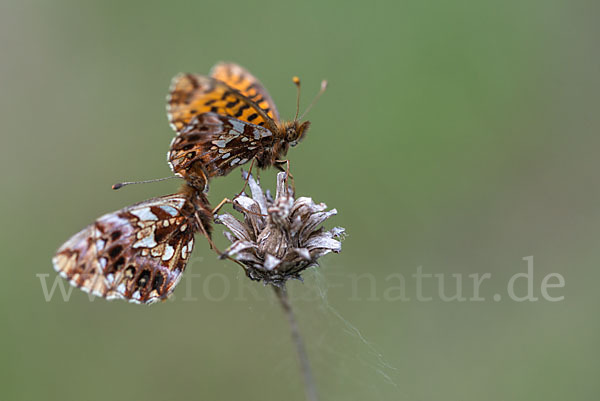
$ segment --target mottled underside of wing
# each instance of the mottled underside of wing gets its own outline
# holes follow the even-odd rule
[[[109,299],[122,298],[138,303],[152,303],[165,298],[171,293],[180,279],[193,248],[194,241],[193,237],[197,227],[193,217],[193,207],[185,196],[176,194],[149,200],[101,217],[92,224],[76,234],[61,246],[53,260],[55,270],[73,285],[93,294]]]
[[[239,92],[220,81],[210,77],[191,74],[183,74],[177,76],[173,79],[169,95],[167,99],[167,112],[170,123],[174,130],[180,132],[195,116],[209,112],[228,116],[257,125],[266,127],[272,130],[276,129],[274,121],[255,103]]]
[[[169,154],[169,159],[175,171],[181,164],[181,160],[191,165],[200,161],[209,177],[225,175],[238,166],[242,165],[251,160],[261,152],[268,152],[272,146],[274,141],[273,134],[267,129],[233,118],[212,113],[206,113],[195,117],[178,136],[173,140]]]
[[[234,63],[221,62],[215,65],[211,70],[210,75],[214,78],[223,82],[232,88],[237,90],[244,95],[253,101],[266,112],[269,117],[275,121],[279,121],[279,115],[275,103],[268,92],[259,80],[244,68]]]

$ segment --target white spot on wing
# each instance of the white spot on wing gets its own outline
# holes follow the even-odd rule
[[[239,120],[235,119],[230,119],[229,121],[233,127],[234,130],[240,133],[243,133],[244,131],[245,124]]]
[[[173,216],[177,216],[178,212],[174,207],[167,205],[161,205],[160,208],[170,215]]]
[[[152,248],[156,246],[157,246],[153,233],[151,235],[147,236],[140,240],[139,240],[132,245],[133,248],[141,248],[139,247],[148,248]]]
[[[96,247],[98,251],[102,251],[103,250],[105,245],[105,241],[101,239],[98,239],[96,242]]]
[[[151,212],[150,207],[143,207],[145,208],[130,210],[130,213],[133,214],[141,220],[146,221],[150,221],[150,220],[154,221],[158,220],[158,217]]]
[[[187,255],[187,243],[186,245],[182,247],[181,251],[181,255],[182,259],[186,259]]]
[[[171,259],[174,253],[175,252],[173,247],[169,245],[166,245],[162,258],[163,261],[167,261]]]

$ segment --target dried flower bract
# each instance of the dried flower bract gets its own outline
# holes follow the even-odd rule
[[[311,198],[301,197],[296,200],[290,187],[286,188],[286,173],[282,172],[277,175],[277,187],[275,199],[271,197],[268,191],[264,193],[258,182],[244,171],[242,176],[247,177],[252,197],[243,195],[234,199],[233,207],[244,215],[243,223],[228,213],[218,215],[216,222],[224,224],[230,231],[224,234],[233,243],[223,254],[237,260],[245,266],[247,275],[252,279],[279,286],[283,285],[289,278],[300,278],[300,274],[304,269],[317,264],[318,258],[330,252],[340,253],[341,249],[341,240],[345,229],[337,227],[327,231],[320,226],[324,221],[338,212],[334,209],[326,211],[327,206],[322,203],[316,205]]]

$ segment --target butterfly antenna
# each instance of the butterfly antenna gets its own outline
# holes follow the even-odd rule
[[[125,186],[133,184],[141,184],[150,183],[168,180],[174,178],[178,178],[180,177],[173,175],[175,176],[172,176],[156,179],[140,181],[126,182],[117,183],[111,186],[113,190],[117,190]]]
[[[321,96],[325,91],[327,89],[328,83],[325,79],[321,83],[321,87],[318,93],[315,97],[311,103],[304,112],[300,118],[301,121],[303,118],[311,109],[316,103]]]
[[[292,79],[293,83],[296,85],[297,89],[297,107],[296,114],[294,120],[295,121],[299,120],[298,119],[299,112],[300,92],[301,92],[300,87],[300,79],[296,76],[295,75]]]

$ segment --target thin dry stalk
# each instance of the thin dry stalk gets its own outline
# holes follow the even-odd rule
[[[296,348],[304,381],[305,393],[307,401],[318,401],[318,397],[317,393],[316,384],[313,377],[308,357],[298,326],[296,319],[285,288],[273,285],[273,288],[279,300],[283,310],[288,320],[290,326],[292,338]]]

